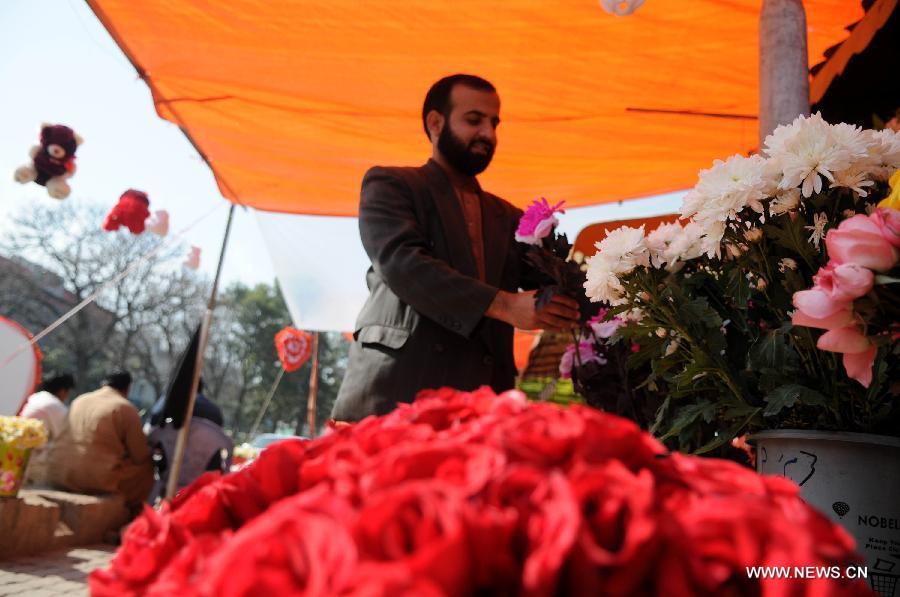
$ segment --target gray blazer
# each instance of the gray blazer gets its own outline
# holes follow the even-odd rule
[[[523,246],[514,240],[514,232],[522,211],[498,197],[480,190],[485,257],[485,283],[479,280],[460,202],[446,174],[433,160],[419,168],[375,167],[366,172],[362,186],[359,216],[360,238],[372,264],[366,275],[370,295],[357,319],[348,367],[332,413],[335,421],[357,421],[369,415],[389,413],[399,402],[411,402],[420,390],[448,386],[466,391],[488,384],[497,392],[513,388],[517,372],[513,361],[513,328],[508,324],[483,316],[499,289],[510,291],[537,286],[530,268],[523,263]]]

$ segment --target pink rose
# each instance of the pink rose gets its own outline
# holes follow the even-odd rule
[[[872,369],[877,353],[877,349],[861,331],[855,326],[848,326],[843,328],[833,329],[828,331],[820,337],[816,346],[821,350],[839,353],[843,353],[843,364],[849,377],[856,380],[865,387],[869,387],[872,380]]]
[[[845,327],[854,323],[853,310],[846,308],[824,318],[816,318],[812,317],[798,309],[793,316],[792,323],[795,326],[802,326],[828,330]]]
[[[894,247],[900,249],[900,213],[897,209],[885,208],[878,208],[870,217],[880,229],[883,237]]]
[[[851,301],[864,295],[870,291],[874,283],[874,273],[869,269],[854,263],[839,264],[831,260],[826,266],[820,269],[813,279],[815,286],[829,294],[837,301]]]
[[[843,221],[837,229],[830,230],[826,236],[826,245],[830,258],[837,263],[853,263],[877,271],[886,271],[892,268],[900,256],[900,252],[885,237],[882,233],[882,229],[873,219],[861,214]]]
[[[828,318],[843,310],[847,310],[849,306],[849,301],[843,300],[837,300],[821,288],[813,287],[812,289],[801,291],[794,293],[792,302],[795,307],[807,317],[815,319],[821,319]]]
[[[872,382],[874,361],[877,354],[877,347],[871,345],[865,351],[858,353],[843,353],[843,363],[848,376],[863,385],[863,387],[868,388]]]
[[[871,344],[866,336],[855,326],[849,326],[845,327],[829,330],[820,337],[817,343],[817,347],[821,350],[840,353],[861,353],[868,349]]]

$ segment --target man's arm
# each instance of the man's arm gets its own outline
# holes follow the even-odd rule
[[[143,464],[150,461],[150,452],[147,437],[143,432],[141,421],[137,410],[132,406],[123,406],[118,408],[118,419],[121,426],[120,430],[126,450],[131,461],[135,464]]]
[[[382,168],[370,169],[363,181],[360,206],[359,224],[362,243],[376,271],[399,298],[424,316],[465,337],[470,335],[496,297],[498,289],[459,272],[443,261],[434,257],[425,234],[416,221],[412,190],[406,182]]]

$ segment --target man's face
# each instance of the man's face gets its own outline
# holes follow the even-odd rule
[[[62,402],[67,402],[71,394],[71,390],[69,389],[62,389],[58,391],[57,395],[58,399]]]
[[[462,174],[474,176],[484,171],[491,162],[497,142],[496,129],[500,121],[499,115],[500,103],[499,96],[494,92],[489,92],[472,89],[463,85],[456,85],[451,92],[451,108],[449,116],[445,120],[438,139],[438,149],[450,164]]]

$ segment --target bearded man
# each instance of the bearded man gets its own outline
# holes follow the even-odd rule
[[[522,210],[481,189],[476,177],[489,166],[497,144],[497,128],[500,122],[500,100],[494,85],[477,76],[458,74],[438,80],[427,93],[422,110],[423,125],[432,147],[432,158],[422,167],[373,167],[363,178],[359,215],[360,238],[372,264],[366,275],[370,294],[357,320],[346,373],[332,413],[334,420],[350,422],[391,411],[398,402],[411,402],[420,390],[447,386],[466,391],[486,385],[499,392],[513,388],[517,372],[513,360],[513,329],[569,329],[578,324],[577,302],[559,295],[541,309],[536,308],[533,290],[539,282],[523,260],[523,249],[513,238]]]

